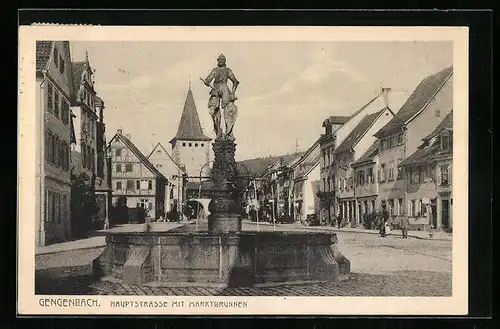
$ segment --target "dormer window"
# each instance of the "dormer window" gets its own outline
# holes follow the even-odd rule
[[[326,132],[327,136],[328,134],[332,134],[332,127],[331,125],[327,125],[326,128]]]
[[[59,62],[60,66],[59,64],[59,70],[61,74],[63,74],[65,70],[65,62],[61,55],[60,54]]]
[[[59,56],[58,51],[56,47],[54,47],[53,56],[55,66],[58,67],[59,65],[58,60],[59,62]]]
[[[442,135],[441,138],[441,150],[444,151],[448,151],[449,147],[449,136],[447,135]]]

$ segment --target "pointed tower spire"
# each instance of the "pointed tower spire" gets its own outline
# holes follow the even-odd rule
[[[189,90],[191,90],[191,75],[189,75]]]
[[[85,61],[88,62],[89,62],[88,50],[85,50]]]
[[[173,144],[177,140],[205,141],[209,141],[212,139],[210,137],[206,136],[203,132],[196,107],[193,95],[191,89],[189,89],[187,95],[182,114],[178,128],[176,136],[169,142]]]

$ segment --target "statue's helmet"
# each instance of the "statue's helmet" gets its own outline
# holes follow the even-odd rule
[[[226,58],[224,55],[224,54],[220,54],[217,59],[218,60],[224,60],[225,62]]]

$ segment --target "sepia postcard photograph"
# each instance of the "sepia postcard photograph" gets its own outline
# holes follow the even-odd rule
[[[18,242],[18,314],[76,314],[291,315],[468,314],[468,29],[459,27],[124,27],[39,25],[19,27]]]

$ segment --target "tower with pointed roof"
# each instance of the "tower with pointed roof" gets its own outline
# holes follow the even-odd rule
[[[198,176],[200,175],[205,176],[209,169],[210,165],[210,142],[212,139],[204,134],[197,111],[193,94],[189,85],[188,91],[183,110],[176,135],[170,141],[172,148],[172,154],[176,162],[185,166],[188,176]]]

